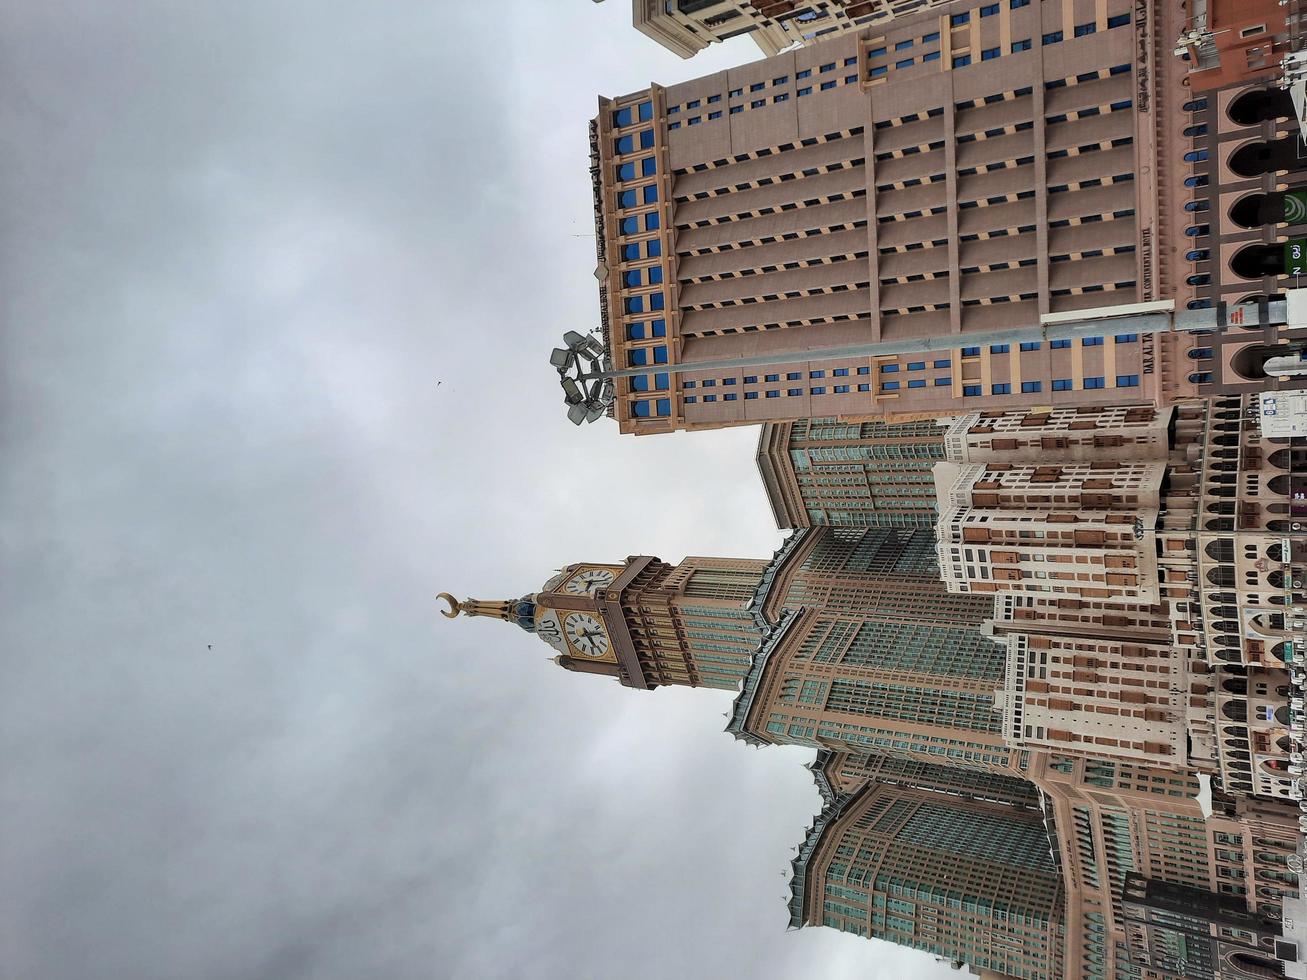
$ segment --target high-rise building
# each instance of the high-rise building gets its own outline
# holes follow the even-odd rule
[[[1183,307],[1276,292],[1286,279],[1276,225],[1285,206],[1277,172],[1299,181],[1291,106],[1255,84],[1208,98],[1188,88],[1187,63],[1171,55],[1186,15],[1180,6],[1112,0],[1090,7],[1074,0],[1004,3],[956,2],[688,82],[603,100],[591,130],[602,324],[614,368],[650,370],[618,382],[613,414],[624,432],[647,433],[818,417],[890,418],[906,413],[945,415],[1017,405],[1170,405],[1194,396],[1260,384],[1270,356],[1300,351],[1307,336],[1251,323],[1251,313],[1214,337],[1133,332],[1106,321],[1101,334],[1015,344],[990,336],[1005,328],[1036,327],[1050,316],[1159,300]],[[857,344],[926,342],[944,350],[837,357],[829,353]],[[1225,109],[1259,99],[1255,125],[1240,127]],[[1251,196],[1235,213],[1221,203],[1237,191]],[[1229,253],[1228,274],[1208,267]],[[1265,150],[1242,148],[1259,133]],[[1303,377],[1272,382],[1301,387]]]

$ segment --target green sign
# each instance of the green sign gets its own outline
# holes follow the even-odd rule
[[[1284,243],[1284,260],[1285,274],[1292,276],[1297,276],[1307,273],[1307,238],[1296,238]]]
[[[1307,223],[1307,190],[1292,190],[1285,193],[1284,201],[1284,215],[1286,223],[1291,225]]]

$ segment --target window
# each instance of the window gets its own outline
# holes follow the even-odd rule
[[[1050,45],[1062,42],[1063,40],[1063,31],[1054,31],[1056,32],[1045,33],[1042,39],[1044,45]]]
[[[1107,25],[1109,29],[1118,27],[1127,26],[1130,22],[1130,14],[1119,14],[1108,18]]]
[[[994,3],[990,4],[984,5],[979,8],[979,15],[983,18],[998,14],[1000,7],[999,3]]]
[[[730,107],[729,112],[731,114],[735,114],[743,111],[743,106],[738,105]]]
[[[832,71],[836,68],[836,62],[831,62],[820,66],[819,71],[822,73],[826,73]]]
[[[1012,42],[1011,48],[1013,52],[1018,52],[1030,50],[1032,46],[1032,40],[1027,38]]]
[[[670,106],[667,110],[667,115],[671,116],[680,113],[680,106]]]
[[[643,284],[642,270],[636,269],[627,271],[623,275],[623,284],[626,286],[639,286]]]
[[[617,198],[618,207],[623,208],[631,207],[637,205],[637,195],[635,190],[625,190],[619,192]]]
[[[766,105],[766,99],[760,99],[758,100],[754,100],[750,102],[750,108],[758,108],[762,107]]]
[[[857,374],[861,375],[865,375],[870,373],[870,366],[861,366],[857,368]]]
[[[1011,394],[1011,383],[996,383],[991,386],[992,394]]]
[[[811,394],[818,395],[825,394],[826,390],[824,386],[819,386],[811,388]]]
[[[658,265],[647,269],[648,280],[649,284],[660,284],[663,280],[662,268]]]
[[[721,101],[722,96],[719,94],[716,94],[708,96],[707,101],[709,104],[718,103]]]
[[[1068,338],[1061,340],[1050,340],[1049,345],[1050,349],[1066,349],[1071,347],[1071,342]]]
[[[627,106],[613,112],[612,117],[614,127],[623,127],[632,123],[632,112],[631,107]]]
[[[720,119],[723,114],[720,110],[716,111],[713,111],[708,114],[708,118],[710,121],[713,120]]]
[[[645,215],[645,229],[648,231],[657,230],[660,226],[660,220],[657,212],[651,212]]]
[[[1021,389],[1023,393],[1039,393],[1042,389],[1042,382],[1038,381],[1023,381],[1021,385]]]
[[[882,382],[880,387],[882,391],[891,391],[898,390],[900,386],[899,382],[895,380]]]
[[[774,103],[778,103],[783,102],[788,100],[788,93],[782,93],[774,96],[773,101]]]
[[[780,396],[779,390],[766,390],[766,398],[775,398]]]
[[[963,385],[963,394],[968,397],[981,395],[983,390],[981,385]]]
[[[758,398],[758,392],[755,391],[745,392],[745,400],[752,400]]]
[[[912,48],[914,43],[913,39],[907,39],[896,43],[893,48],[897,51],[906,50]]]
[[[695,116],[690,118],[686,121],[686,125],[692,126],[701,124],[701,117]]]
[[[622,234],[629,234],[638,233],[639,229],[639,221],[637,217],[627,217],[620,220],[620,230]]]
[[[860,392],[870,392],[870,384],[859,384],[856,389]]]
[[[1139,384],[1139,375],[1134,374],[1128,375],[1118,375],[1116,379],[1116,387],[1137,387]]]
[[[1115,341],[1119,344],[1124,343],[1137,342],[1140,336],[1136,333],[1128,333],[1126,334],[1119,334],[1115,336]]]
[[[635,165],[632,161],[627,163],[619,164],[616,169],[616,180],[623,181],[634,179],[635,175]]]
[[[940,56],[940,51],[933,51],[923,55],[921,59],[923,63],[935,61],[939,60]]]
[[[1097,346],[1103,346],[1103,337],[1100,336],[1082,337],[1082,345],[1086,347]]]
[[[882,65],[872,68],[869,73],[869,76],[873,78],[882,76],[886,74],[888,70],[887,67]],[[829,87],[833,87],[832,83],[824,83],[821,88],[825,89]]]
[[[848,376],[849,372],[849,368],[837,368],[832,371],[834,376]]]
[[[656,337],[665,337],[666,333],[666,326],[664,318],[650,321],[651,331],[651,336]]]
[[[783,85],[788,83],[789,79],[787,75],[777,77],[772,80],[772,86],[778,86]]]
[[[791,388],[787,390],[787,396],[792,397],[797,397],[802,396],[804,392],[802,388]]]
[[[682,399],[685,404],[693,404],[697,403],[697,396],[687,396]]]
[[[663,417],[670,416],[671,412],[671,404],[669,399],[658,399],[656,403],[656,412],[658,416]]]
[[[882,373],[895,373],[899,371],[899,364],[883,364],[880,369]]]
[[[1096,33],[1096,25],[1092,22],[1083,24],[1076,25],[1074,29],[1074,35],[1077,37],[1087,36]]]
[[[645,204],[656,203],[658,200],[658,191],[656,185],[648,185],[643,188],[643,201]]]
[[[1103,376],[1085,377],[1083,387],[1086,389],[1100,389],[1105,387],[1105,379]]]
[[[906,367],[910,371],[920,371],[925,369],[925,361],[920,362],[909,362]]]
[[[922,36],[921,40],[923,44],[933,43],[939,41],[940,35],[938,31],[930,32]]]
[[[1009,353],[1010,349],[1010,344],[996,344],[990,346],[990,352],[993,354]]]
[[[1022,342],[1019,346],[1020,351],[1025,352],[1039,350],[1041,346],[1040,342]]]
[[[767,84],[764,82],[757,82],[759,83],[754,83],[749,86],[749,92],[755,92],[763,90]]]
[[[643,312],[644,308],[643,303],[643,297],[638,296],[625,298],[624,307],[626,313],[638,313]]]
[[[981,55],[982,61],[996,59],[1000,56],[1000,48],[996,47],[991,48],[982,49]]]
[[[811,94],[812,90],[812,86],[804,86],[806,87],[799,88],[796,93],[796,97],[803,97]]]
[[[827,90],[832,89],[837,86],[837,81],[827,81],[820,84],[820,90],[824,91]]]
[[[1054,379],[1052,382],[1052,390],[1057,391],[1062,391],[1073,390],[1073,387],[1071,379]]]
[[[796,80],[806,79],[810,77],[812,73],[811,69],[804,69],[796,72]]]
[[[651,101],[641,102],[637,107],[639,121],[650,121],[653,116],[653,109]]]
[[[908,388],[920,388],[925,387],[926,383],[924,379],[914,379],[908,381]]]
[[[846,385],[836,385],[834,388],[835,393],[848,393],[850,389],[850,385],[844,384]]]
[[[932,366],[936,369],[946,369],[951,367],[951,359],[938,359],[933,361]]]
[[[702,396],[705,403],[715,403],[717,400],[717,396],[714,394]]]
[[[641,159],[641,168],[642,176],[652,176],[656,174],[656,160],[652,157]]]
[[[733,393],[728,393],[723,396],[724,400],[729,401],[733,401],[738,399],[737,394]]]
[[[756,384],[758,380],[758,376],[746,376],[742,379],[744,384]]]
[[[786,375],[786,380],[798,380],[802,379],[802,372],[788,372]]]
[[[970,357],[979,356],[981,352],[980,347],[976,346],[964,347],[961,352],[963,357]]]
[[[813,379],[825,378],[825,372],[821,370],[811,371],[808,376]]]
[[[729,90],[728,96],[732,98],[740,96],[743,92],[743,88],[736,88],[738,89]]]
[[[632,323],[627,325],[627,338],[634,340],[641,340],[645,338],[645,325],[642,321],[637,323]]]
[[[692,109],[699,108],[702,102],[698,99],[694,100],[688,101],[685,105],[686,109]]]
[[[678,130],[681,124],[678,122],[672,122],[668,126],[669,130]]]
[[[937,377],[934,382],[935,386],[946,386],[951,385],[951,377]]]
[[[961,26],[970,22],[970,12],[964,12],[962,13],[954,14],[950,16],[950,27],[956,27]]]
[[[655,388],[661,391],[669,389],[669,375],[666,373],[657,373],[655,376]]]
[[[664,295],[661,291],[649,294],[650,306],[651,311],[663,310],[664,306]]]
[[[650,406],[648,400],[637,400],[632,403],[632,412],[634,416],[644,418],[650,416]]]
[[[765,376],[765,382],[775,382],[779,381],[779,374],[769,374]]]
[[[649,379],[648,375],[640,375],[631,378],[631,390],[634,392],[645,392],[649,391]]]
[[[909,58],[907,59],[901,60],[895,63],[895,69],[902,69],[910,67],[914,64],[914,59]]]
[[[647,129],[639,132],[639,144],[641,149],[649,149],[653,148],[655,144],[654,133],[652,129]]]
[[[737,383],[737,379],[732,377],[722,379],[722,384],[725,386],[733,386]]]
[[[965,67],[971,64],[971,58],[968,54],[962,56],[954,57],[952,60],[952,67],[955,68]]]

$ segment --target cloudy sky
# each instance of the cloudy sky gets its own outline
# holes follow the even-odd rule
[[[111,3],[5,0],[0,6],[0,662],[0,976],[3,980],[588,977],[892,978],[949,975],[925,956],[815,928],[786,934],[784,868],[819,802],[799,750],[753,751],[721,734],[729,697],[708,691],[635,692],[555,668],[543,643],[499,622],[440,620],[434,592],[497,598],[532,591],[561,563],[642,553],[765,556],[778,542],[752,463],[753,430],[633,440],[604,421],[581,432],[568,425],[545,359],[561,331],[597,323],[586,127],[597,97],[675,81],[758,57],[746,39],[684,63],[632,30],[627,1],[539,0],[519,3],[121,0]]]

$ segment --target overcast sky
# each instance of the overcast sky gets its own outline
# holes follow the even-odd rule
[[[532,592],[562,563],[642,554],[766,556],[779,542],[752,462],[755,430],[633,439],[605,420],[581,432],[568,425],[546,356],[562,332],[598,322],[586,127],[598,96],[681,80],[759,57],[745,38],[684,63],[630,28],[630,2],[245,2],[0,0],[0,747],[0,975],[4,980],[589,977],[891,978],[949,976],[926,956],[818,928],[786,934],[787,861],[820,803],[799,749],[750,750],[721,732],[730,697],[711,691],[638,692],[555,668],[543,643],[501,622],[440,620],[434,592],[497,598]]]

